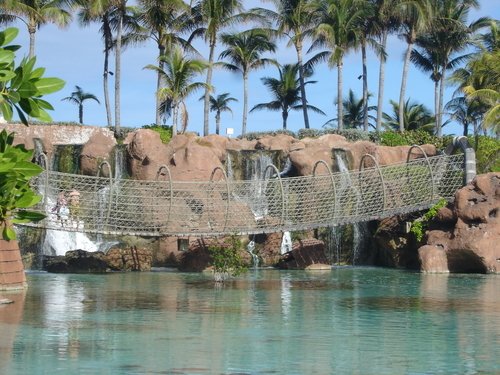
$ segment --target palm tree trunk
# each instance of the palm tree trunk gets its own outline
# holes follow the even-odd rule
[[[299,70],[299,78],[301,94],[303,114],[304,118],[304,125],[306,129],[310,128],[308,116],[307,105],[306,93],[305,88],[304,71],[302,53],[302,42],[299,38],[295,44],[297,55]]]
[[[79,120],[80,124],[83,124],[83,103],[80,103],[79,106]]]
[[[176,136],[177,134],[177,126],[178,108],[178,104],[174,101],[172,104],[173,107],[172,112],[172,117],[173,115],[172,122],[172,136]]]
[[[109,53],[111,49],[111,40],[112,36],[110,27],[108,15],[107,14],[103,16],[103,20],[104,36],[105,40],[104,42],[105,46],[104,53],[104,64],[103,81],[103,85],[105,105],[107,120],[107,124],[108,128],[112,128],[112,121],[111,108],[109,96],[108,78],[109,72]]]
[[[121,137],[121,126],[120,122],[121,118],[120,111],[120,90],[121,68],[121,44],[123,24],[123,15],[125,3],[128,0],[122,0],[120,4],[120,11],[118,24],[117,31],[116,46],[115,53],[115,127],[114,132],[116,137]]]
[[[207,136],[209,133],[209,116],[210,96],[211,86],[213,67],[214,54],[216,41],[216,36],[210,36],[209,59],[208,63],[206,84],[207,86],[205,90],[204,103],[204,136]]]
[[[161,75],[160,71],[163,71],[164,66],[164,62],[160,59],[158,64],[160,72],[157,72],[157,79],[156,92],[155,99],[156,97],[155,118],[155,124],[160,126],[161,122],[161,117],[160,108],[162,100],[161,99],[158,94],[162,86],[162,73]],[[159,57],[163,56],[165,52],[165,49],[161,43],[158,43],[159,55]]]
[[[368,130],[368,93],[367,70],[367,65],[366,46],[366,42],[363,38],[362,47],[361,45],[362,57],[363,80],[363,128],[366,133]]]
[[[408,74],[410,62],[410,58],[414,43],[411,41],[409,41],[406,53],[405,53],[403,69],[401,87],[400,91],[399,104],[399,131],[404,133],[404,110],[405,96],[407,81]]]
[[[342,101],[343,89],[343,60],[341,59],[337,64],[338,72],[337,105],[337,114],[338,128],[339,130],[343,130],[343,105]]]
[[[35,42],[36,36],[35,38],[37,27],[35,21],[30,19],[29,21],[28,28],[30,44],[29,45],[29,58],[33,58],[35,55]]]
[[[217,111],[216,114],[215,118],[216,122],[216,134],[219,135],[220,133],[220,120],[221,116],[220,115],[220,111]]]
[[[439,100],[439,82],[437,79],[434,83],[434,100],[435,120],[435,134],[437,134],[438,124]]]
[[[439,110],[437,114],[436,115],[437,120],[438,120],[436,136],[440,137],[442,136],[442,124],[443,108],[444,92],[445,82],[446,68],[447,62],[442,68],[440,83],[439,102],[438,101]]]
[[[248,73],[244,71],[243,75],[244,93],[243,111],[242,130],[242,135],[246,134],[247,119],[248,105]]]
[[[287,123],[288,111],[284,110],[282,110],[283,129],[284,130],[288,129],[287,128]]]
[[[380,60],[379,74],[378,91],[377,111],[376,130],[377,132],[381,131],[381,127],[383,108],[382,110],[383,104],[384,91],[385,77],[385,70],[386,60],[384,55],[380,55]],[[387,41],[388,32],[385,29],[382,35],[382,42],[383,50],[386,51]]]

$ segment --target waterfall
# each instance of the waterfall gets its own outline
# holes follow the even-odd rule
[[[259,260],[258,256],[254,253],[255,247],[255,243],[254,241],[250,241],[247,246],[247,250],[251,256],[252,258],[252,264],[254,268],[257,268],[259,265]]]
[[[291,235],[289,231],[285,231],[283,234],[280,251],[281,255],[283,255],[291,251],[292,251],[292,242]]]

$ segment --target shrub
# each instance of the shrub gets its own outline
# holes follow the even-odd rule
[[[169,143],[172,137],[172,128],[171,126],[163,125],[149,124],[151,125],[145,125],[141,127],[144,129],[149,129],[157,132],[160,134],[160,138],[162,142],[162,143],[166,144]]]
[[[478,145],[476,151],[477,174],[492,172],[500,172],[500,140],[491,137],[485,136],[478,136]],[[469,139],[469,144],[475,144],[474,137],[470,136]]]
[[[442,198],[433,206],[421,217],[412,222],[410,230],[414,235],[419,242],[422,240],[426,230],[427,230],[429,222],[436,216],[439,210],[447,205],[446,199]]]
[[[224,244],[220,245],[215,245],[209,246],[208,250],[212,258],[212,263],[214,270],[214,278],[216,282],[223,282],[230,277],[238,275],[247,270],[240,254],[242,246],[240,238],[235,235],[233,235],[225,239]]]

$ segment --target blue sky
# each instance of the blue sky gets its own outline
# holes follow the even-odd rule
[[[70,95],[76,85],[97,96],[101,102],[86,101],[84,108],[84,123],[90,125],[107,126],[102,87],[103,47],[97,24],[83,29],[75,20],[70,27],[61,30],[52,25],[45,25],[38,30],[36,45],[37,65],[45,67],[47,76],[56,76],[67,81],[64,90],[46,97],[56,108],[51,114],[55,121],[78,121],[78,107],[60,99]],[[121,109],[121,126],[139,127],[154,122],[155,91],[156,79],[154,72],[142,68],[147,65],[156,63],[157,47],[151,42],[141,46],[126,49],[122,56]],[[328,116],[310,113],[311,128],[320,128],[327,120],[336,116],[335,100],[337,91],[337,71],[322,64],[316,70],[312,79],[319,81],[307,87],[308,102],[322,109]],[[234,128],[235,135],[241,134],[243,83],[240,75],[217,69],[214,73],[213,85],[217,94],[228,92],[240,102],[232,103],[233,113],[222,113],[221,134],[229,127]],[[389,99],[398,100],[402,69],[402,58],[406,45],[394,36],[389,39],[385,89],[384,110],[390,112]],[[433,111],[433,83],[427,76],[411,66],[408,79],[407,96],[425,105]],[[344,63],[344,97],[350,88],[360,97],[362,92],[362,81],[356,78],[362,73],[360,52],[353,52],[346,57]],[[259,79],[264,76],[277,76],[276,67],[269,68],[252,72],[249,81],[249,107],[272,99]],[[281,112],[257,111],[248,115],[247,132],[281,129]],[[201,90],[188,99],[189,122],[188,131],[203,133],[203,103],[197,100],[202,94]],[[500,19],[500,0],[480,0],[481,8],[470,13],[471,20],[481,16],[487,16]],[[368,53],[368,67],[369,91],[373,93],[371,104],[376,104],[379,62],[374,54]],[[295,50],[282,41],[275,57],[281,64],[296,62]],[[20,34],[15,43],[23,45],[17,56],[28,54],[28,34],[23,24],[19,22]],[[302,112],[291,112],[288,121],[288,130],[297,131],[303,126]],[[461,134],[461,127],[452,124],[444,128],[444,134]],[[201,53],[208,57],[207,49],[203,41],[198,40],[195,45]],[[257,0],[243,1],[247,8],[263,5]],[[215,133],[214,113],[210,113],[210,132]],[[113,103],[114,80],[110,76],[110,94]],[[452,87],[446,91],[445,102],[451,98],[453,91]],[[109,68],[113,70],[114,56]],[[200,76],[199,80],[204,81],[206,77]],[[223,49],[219,46],[217,54]]]

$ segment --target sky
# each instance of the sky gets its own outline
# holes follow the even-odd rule
[[[50,24],[42,26],[36,33],[36,46],[37,66],[46,67],[46,76],[58,77],[66,81],[66,86],[59,92],[45,97],[56,109],[50,113],[54,121],[67,121],[78,122],[78,106],[60,99],[71,95],[77,84],[85,91],[96,95],[101,103],[89,100],[84,103],[84,125],[107,126],[102,84],[103,58],[103,44],[97,24],[84,28],[74,21],[67,29],[60,29]],[[155,72],[143,69],[146,65],[157,63],[157,46],[152,41],[140,46],[127,48],[122,55],[121,106],[121,126],[138,127],[155,123],[155,97],[156,79]],[[326,116],[309,112],[311,128],[320,129],[330,119],[336,117],[337,71],[322,64],[317,67],[311,80],[318,81],[306,87],[308,102],[324,111]],[[213,83],[216,95],[226,92],[240,101],[231,103],[233,114],[226,112],[221,115],[221,134],[226,134],[226,128],[234,128],[234,136],[241,134],[243,95],[243,83],[241,75],[218,69],[214,72]],[[403,54],[407,45],[393,35],[388,42],[384,104],[384,111],[391,112],[389,100],[398,100],[401,80]],[[434,85],[427,75],[411,65],[408,78],[407,97],[424,104],[433,112]],[[362,95],[362,80],[358,79],[362,72],[360,52],[351,52],[344,58],[344,98],[351,88],[359,99]],[[249,108],[272,99],[260,80],[263,76],[278,77],[277,67],[270,67],[249,73]],[[248,115],[247,132],[277,130],[282,128],[281,112],[254,111]],[[193,94],[186,102],[189,115],[188,131],[203,133],[203,102],[198,100],[204,93],[200,91]],[[378,58],[370,51],[368,57],[368,87],[373,96],[369,104],[376,105],[379,64]],[[470,13],[470,21],[484,15],[500,20],[500,0],[480,0],[480,9]],[[286,40],[282,40],[275,55],[265,57],[273,57],[281,64],[297,62],[294,48],[286,46]],[[15,42],[23,47],[17,52],[18,58],[28,54],[29,42],[28,34],[24,24],[18,22],[15,26],[21,30]],[[303,116],[301,111],[291,111],[288,120],[288,130],[297,131],[303,127]],[[461,134],[461,127],[451,123],[442,130],[446,134]],[[203,40],[197,40],[194,45],[204,56],[208,56],[208,49]],[[257,6],[267,6],[256,0],[242,1],[247,9]],[[114,103],[114,78],[110,75],[109,80],[111,102]],[[215,113],[210,112],[210,133],[215,133]],[[451,99],[454,89],[450,86],[445,93],[445,102]],[[215,56],[222,52],[223,46],[219,45]],[[110,70],[113,71],[114,55],[110,62]],[[198,80],[205,82],[205,76],[200,76]]]

